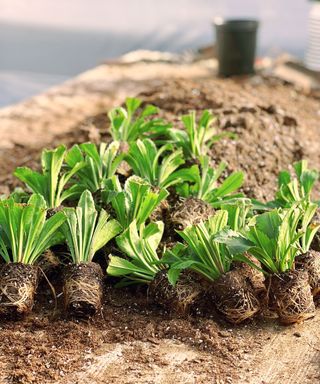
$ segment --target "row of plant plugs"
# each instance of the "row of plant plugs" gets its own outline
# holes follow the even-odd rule
[[[197,120],[195,111],[181,117],[185,129],[178,129],[156,117],[158,109],[151,105],[141,108],[141,100],[129,98],[124,108],[115,108],[110,113],[112,143],[102,144],[83,143],[68,150],[62,145],[53,150],[44,150],[41,159],[42,171],[38,172],[25,167],[17,168],[14,174],[26,185],[26,190],[18,189],[0,199],[0,253],[4,262],[0,263],[0,316],[19,319],[32,310],[40,273],[44,273],[39,266],[45,252],[58,244],[65,244],[70,263],[64,267],[63,293],[66,313],[84,319],[100,311],[103,301],[103,269],[93,259],[100,249],[113,249],[108,259],[107,275],[118,279],[117,288],[138,284],[148,284],[148,297],[154,302],[179,315],[187,314],[202,306],[217,309],[230,322],[239,323],[267,310],[276,313],[282,323],[290,324],[315,316],[314,297],[320,293],[320,264],[317,214],[318,206],[311,198],[313,188],[319,177],[318,171],[307,169],[307,162],[303,160],[294,164],[295,176],[284,170],[279,176],[278,190],[273,201],[264,203],[246,197],[240,191],[245,176],[241,171],[225,176],[226,163],[212,168],[208,154],[214,142],[222,138],[237,139],[216,130],[214,116],[206,109]]]

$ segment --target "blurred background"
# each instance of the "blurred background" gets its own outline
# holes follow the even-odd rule
[[[61,82],[108,59],[136,49],[149,49],[176,52],[181,52],[212,44],[214,38],[211,24],[214,17],[253,17],[260,20],[258,55],[275,57],[285,51],[303,59],[306,48],[308,15],[311,3],[306,0],[157,0],[0,0],[0,106],[8,105],[40,92],[50,86]]]

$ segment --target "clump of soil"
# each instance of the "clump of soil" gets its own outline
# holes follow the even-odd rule
[[[8,263],[0,266],[0,315],[12,319],[17,319],[22,317],[31,312],[34,304],[34,298],[38,283],[39,275],[39,270],[37,266],[20,263]]]
[[[224,274],[219,278],[213,282],[212,293],[213,298],[218,311],[222,313],[229,322],[236,324],[240,323],[245,320],[253,317],[260,309],[260,303],[251,286],[243,275],[239,270],[235,269]]]
[[[276,275],[271,275],[270,290],[271,301],[274,305],[280,320],[284,324],[291,324],[301,322],[315,316],[315,307],[311,290],[308,273],[307,271],[299,270],[292,270]]]
[[[62,211],[65,207],[63,205],[59,205],[61,206],[55,208],[51,208],[47,210],[47,214],[46,215],[47,219],[51,218],[53,216],[57,213]]]
[[[169,204],[168,199],[165,199],[160,202],[160,203],[151,214],[150,217],[150,221],[156,222],[157,221],[164,221],[166,216],[167,216],[169,208]],[[154,188],[155,192],[158,192],[156,188]]]
[[[310,148],[314,146],[314,155],[313,160],[319,165],[319,157],[316,153],[315,145],[308,142],[308,136],[312,137],[310,125],[308,135],[300,136],[299,118],[291,114],[297,110],[297,100],[291,101],[287,91],[279,85],[278,94],[265,84],[258,86],[246,82],[242,83],[229,80],[220,81],[215,79],[200,81],[174,81],[166,82],[154,89],[140,95],[147,103],[152,103],[162,109],[161,116],[174,122],[175,126],[182,128],[182,124],[177,115],[186,113],[193,108],[199,112],[206,108],[211,109],[217,117],[216,129],[236,134],[237,138],[233,141],[229,138],[221,140],[213,145],[210,154],[211,160],[217,164],[225,160],[228,165],[228,173],[241,169],[247,173],[243,189],[249,197],[253,197],[263,200],[271,200],[276,186],[276,178],[280,170],[285,169],[295,161],[305,158],[310,158]],[[277,102],[287,103],[292,112],[285,111],[282,107],[269,104],[272,99],[274,104],[277,96]],[[303,114],[303,108],[305,100],[301,96],[301,114]],[[304,145],[307,141],[306,150],[304,152]],[[316,132],[315,123],[312,132]]]
[[[262,299],[266,293],[265,278],[264,274],[256,268],[249,265],[249,264],[242,262],[233,262],[233,269],[237,270],[245,279],[252,288],[254,292],[257,297]],[[261,265],[259,261],[251,255],[247,254],[247,258],[253,263],[257,265],[257,267],[261,268]]]
[[[295,258],[295,263],[296,269],[303,270],[307,271],[309,278],[309,283],[311,287],[313,296],[317,296],[320,292],[320,253],[311,249],[310,251]]]
[[[199,199],[193,197],[185,198],[180,198],[176,201],[174,205],[169,208],[168,216],[166,222],[168,228],[178,230],[183,230],[190,225],[194,225],[198,224],[202,221],[206,221],[209,217],[213,215],[215,211],[209,204]]]
[[[70,264],[65,267],[64,276],[63,295],[64,293],[64,303],[65,311],[71,316],[81,318],[85,318],[90,317],[99,312],[102,306],[103,288],[102,284],[103,282],[103,273],[99,264],[92,262],[88,263]]]
[[[186,315],[190,313],[192,309],[196,308],[197,304],[203,295],[205,290],[201,283],[199,278],[192,273],[182,271],[180,277],[175,286],[174,286],[168,281],[167,272],[168,271],[164,270],[157,273],[153,281],[150,283],[148,291],[148,297],[155,303],[160,305],[173,314]]]

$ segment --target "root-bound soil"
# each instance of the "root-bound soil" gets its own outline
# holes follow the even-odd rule
[[[248,282],[243,274],[237,269],[235,269],[222,275],[220,278],[213,282],[212,294],[213,300],[219,312],[223,314],[230,323],[238,324],[256,315],[260,308],[260,303],[252,287]]]
[[[280,320],[284,324],[293,324],[311,318],[315,316],[315,307],[309,281],[308,272],[303,270],[294,270],[271,276],[270,291],[271,300],[274,304]]]
[[[103,273],[99,264],[92,262],[87,263],[70,264],[65,267],[63,291],[64,297],[64,303],[65,311],[71,316],[81,318],[85,318],[93,316],[101,309],[102,303],[103,289],[102,285]]]
[[[87,323],[63,319],[63,296],[59,277],[51,280],[55,287],[58,300],[58,309],[54,316],[54,304],[51,293],[45,282],[39,289],[33,312],[24,321],[0,323],[0,383],[47,384],[83,383],[88,384],[116,383],[120,384],[173,383],[251,384],[264,383],[312,384],[318,382],[320,377],[320,341],[318,337],[319,314],[312,321],[286,328],[278,326],[276,321],[257,318],[238,326],[232,326],[216,315],[194,316],[179,319],[160,308],[147,303],[147,292],[142,289],[115,289],[108,285],[102,311],[103,317],[99,315]],[[303,158],[308,159],[312,168],[320,168],[319,100],[278,81],[258,76],[241,81],[213,79],[193,80],[148,81],[144,86],[147,90],[141,96],[146,103],[154,103],[163,109],[162,116],[180,126],[176,113],[184,113],[193,108],[199,111],[209,107],[218,116],[217,126],[237,134],[237,140],[224,139],[212,146],[211,157],[216,164],[223,160],[228,163],[227,173],[240,169],[247,172],[243,192],[259,199],[272,199],[277,184],[276,177],[280,170],[290,168],[292,162]],[[42,147],[37,140],[33,146],[24,144],[24,136],[13,141],[10,149],[0,148],[0,192],[7,192],[20,183],[11,175],[16,166],[30,166],[35,169],[39,168],[39,158]],[[96,115],[88,115],[81,124],[76,123],[73,130],[54,137],[49,146],[93,140],[93,133],[103,140],[111,139],[107,132],[108,122],[105,103],[95,107]],[[16,130],[15,121],[29,129],[32,120],[43,126],[43,132],[57,130],[56,118],[61,118],[60,110],[65,101],[73,106],[75,87],[71,91],[60,93],[58,101],[51,97],[49,105],[38,106],[52,117],[42,123],[30,109],[30,102],[25,105],[25,113],[11,113],[12,131]],[[110,73],[95,83],[101,98],[108,94]],[[131,85],[132,92],[122,91],[121,97],[131,95],[142,85],[131,82],[124,76]],[[94,87],[89,81],[78,89],[83,94]],[[81,117],[89,109],[92,98],[81,105]],[[109,105],[118,104],[118,99],[111,95]],[[62,116],[65,121],[75,117],[74,109],[73,114]],[[80,129],[95,126],[96,130]],[[319,199],[319,189],[313,198]]]
[[[309,280],[310,285],[312,290],[313,296],[317,296],[320,292],[320,252],[312,250],[304,254],[298,256],[295,261],[296,268],[299,269],[304,270],[308,272]]]
[[[252,287],[253,291],[257,297],[261,298],[265,295],[266,291],[265,281],[265,277],[263,273],[254,267],[251,266],[246,263],[242,262],[233,262],[233,268],[237,270],[244,278],[251,287]],[[246,257],[253,263],[257,265],[257,267],[261,268],[260,262],[251,255],[247,254]]]
[[[166,223],[168,227],[172,230],[184,230],[187,226],[199,224],[201,221],[205,221],[214,214],[214,209],[207,203],[199,199],[192,197],[184,199],[182,198],[178,198],[174,205],[170,207],[167,218]]]
[[[188,315],[192,309],[195,309],[205,290],[205,288],[201,283],[199,278],[190,272],[182,272],[175,286],[171,285],[167,277],[167,271],[164,270],[157,273],[154,280],[150,283],[148,291],[148,296],[154,303],[158,304],[171,313],[179,315]]]
[[[12,319],[21,318],[32,310],[34,303],[34,298],[38,283],[39,274],[39,270],[37,266],[18,263],[9,263],[0,265],[0,316]]]

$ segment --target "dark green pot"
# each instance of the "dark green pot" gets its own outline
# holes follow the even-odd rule
[[[226,77],[237,75],[245,75],[254,73],[254,63],[256,47],[257,34],[258,24],[257,20],[249,20],[244,19],[226,20],[219,18],[214,21],[214,23],[216,34],[217,56],[219,64],[218,74],[221,76]]]

